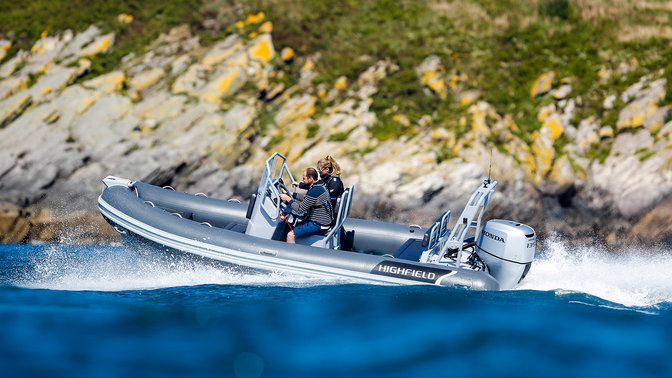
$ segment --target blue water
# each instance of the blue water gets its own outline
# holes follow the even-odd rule
[[[362,376],[381,377],[570,377],[653,377],[672,376],[672,279],[672,259],[666,251],[631,250],[622,255],[599,249],[570,250],[558,241],[545,244],[521,289],[507,292],[474,292],[427,286],[395,287],[320,280],[283,274],[256,275],[187,261],[155,260],[119,246],[37,245],[0,245],[0,376],[99,377],[358,377]]]

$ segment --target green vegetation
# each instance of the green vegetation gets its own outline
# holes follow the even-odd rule
[[[539,13],[545,16],[556,17],[565,20],[569,20],[571,13],[571,5],[569,0],[546,0],[539,2]]]
[[[91,25],[97,25],[104,33],[115,32],[115,46],[109,53],[99,55],[92,60],[92,68],[86,77],[92,77],[111,71],[120,64],[122,57],[130,53],[140,53],[163,32],[182,23],[190,24],[195,30],[202,20],[201,1],[183,0],[121,0],[112,2],[104,0],[34,0],[26,2],[0,2],[0,35],[13,41],[13,45],[8,54],[7,59],[20,49],[29,50],[43,32],[52,35],[68,29],[78,32],[84,31]],[[124,13],[133,15],[133,20],[129,25],[118,21],[118,15]]]
[[[27,86],[29,88],[33,86],[37,82],[40,77],[44,75],[44,72],[42,72],[35,74],[31,73],[28,75],[28,79]]]
[[[345,141],[348,137],[352,130],[345,132],[341,132],[330,135],[328,139],[330,141],[338,142],[343,141]]]
[[[379,121],[370,129],[376,139],[385,140],[412,133],[421,117],[430,115],[431,126],[449,128],[458,137],[469,129],[458,121],[468,109],[455,98],[453,88],[443,100],[421,84],[416,69],[430,54],[440,58],[444,77],[465,77],[456,84],[463,90],[475,89],[500,114],[510,114],[521,130],[518,136],[529,143],[531,133],[541,127],[536,115],[540,107],[555,101],[547,94],[531,98],[530,88],[542,73],[554,71],[554,88],[564,79],[572,85],[571,97],[580,96],[572,123],[593,116],[598,124],[614,126],[624,102],[617,97],[613,109],[604,109],[603,102],[608,95],[618,94],[645,75],[662,69],[662,75],[672,84],[672,47],[669,37],[655,32],[668,26],[672,12],[662,4],[651,0],[645,8],[633,0],[614,3],[609,1],[541,0],[530,2],[510,0],[474,0],[461,2],[452,0],[340,0],[330,1],[252,0],[244,2],[229,0],[202,1],[178,0],[122,0],[114,2],[99,0],[37,0],[29,2],[4,2],[0,4],[0,37],[11,39],[14,44],[6,60],[19,49],[28,50],[44,31],[51,34],[67,29],[83,32],[91,23],[116,34],[115,49],[94,59],[92,69],[85,79],[111,70],[120,64],[121,58],[130,53],[140,54],[159,34],[185,22],[199,35],[201,44],[207,45],[234,31],[247,38],[257,25],[248,25],[238,30],[232,24],[262,10],[273,24],[273,40],[277,51],[289,46],[296,51],[295,63],[289,64],[276,59],[272,62],[276,75],[270,79],[270,84],[290,87],[298,82],[301,66],[307,57],[315,58],[318,74],[313,83],[330,89],[337,77],[344,76],[353,84],[363,71],[378,60],[389,59],[400,68],[382,81],[370,107]],[[273,124],[273,103],[264,104],[255,126],[261,134]],[[611,146],[598,145],[588,155],[603,161]],[[133,15],[134,21],[127,25],[116,20],[121,12]],[[320,99],[315,106],[318,115],[331,105]],[[615,73],[623,62],[631,66],[626,73]],[[451,158],[450,151],[444,148],[440,153],[442,159]],[[672,103],[672,91],[668,91],[665,103]],[[318,132],[314,124],[307,132],[312,136]],[[332,135],[330,140],[340,140],[348,135]],[[615,74],[601,78],[601,69]],[[395,116],[404,116],[410,123],[399,122]],[[567,140],[561,138],[555,147],[559,149]]]
[[[643,162],[656,154],[656,151],[649,150],[648,148],[644,147],[636,150],[634,154],[639,156],[639,161]]]
[[[631,25],[649,25],[654,18],[659,24],[671,16],[670,11],[636,8],[635,3],[612,4],[606,1],[586,3],[568,0],[541,0],[537,2],[478,0],[467,2],[443,1],[380,0],[317,2],[305,2],[299,6],[288,0],[252,0],[244,6],[245,12],[265,11],[275,25],[274,41],[278,47],[291,46],[301,57],[320,52],[318,83],[332,84],[337,77],[344,75],[352,82],[370,63],[380,59],[390,58],[401,69],[384,80],[372,106],[378,117],[378,123],[372,130],[375,137],[384,140],[408,133],[409,129],[394,121],[384,111],[395,108],[414,124],[424,115],[429,114],[435,127],[445,127],[461,133],[456,121],[465,109],[451,96],[442,100],[422,86],[414,69],[427,57],[434,54],[441,59],[447,73],[466,74],[469,79],[463,84],[465,89],[474,88],[479,90],[483,99],[494,106],[500,114],[511,113],[522,131],[520,137],[529,141],[529,134],[540,127],[535,112],[549,100],[548,96],[530,97],[530,88],[541,73],[555,71],[555,84],[567,77],[575,94],[582,94],[582,103],[577,106],[576,122],[589,116],[606,117],[614,123],[615,112],[603,110],[602,103],[607,92],[617,94],[645,74],[664,67],[664,76],[672,80],[672,65],[664,58],[672,53],[668,39],[655,37],[620,42],[618,37]],[[639,62],[625,77],[615,75],[601,84],[598,74],[601,68],[612,71],[633,57]],[[609,10],[602,14],[591,9]]]
[[[611,149],[611,143],[607,143],[605,144],[600,144],[591,146],[591,149],[586,153],[586,157],[592,160],[598,160],[601,164],[605,162],[610,153]]]
[[[319,125],[317,124],[311,124],[307,126],[307,138],[311,138],[315,136],[319,130]]]
[[[643,154],[639,157],[639,161],[643,162],[644,161],[655,155],[657,153],[654,151],[649,151]]]

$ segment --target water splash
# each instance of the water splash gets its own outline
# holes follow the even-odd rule
[[[218,266],[188,259],[163,259],[154,254],[143,254],[121,246],[48,245],[39,247],[39,252],[34,254],[28,263],[29,273],[13,281],[17,286],[58,290],[80,290],[113,291],[154,289],[170,287],[214,284],[219,285],[235,285],[303,287],[346,283],[348,281],[307,277],[286,273],[252,273],[241,269]],[[672,269],[672,252],[667,250],[635,249],[617,253],[604,247],[571,248],[562,239],[548,239],[542,246],[529,274],[517,289],[524,290],[553,291],[560,296],[584,293],[630,307],[647,307],[672,304],[672,282],[669,278],[669,273]]]
[[[324,284],[324,280],[277,272],[267,273],[258,273],[232,267],[218,266],[191,259],[162,257],[155,254],[142,254],[121,246],[71,246],[49,245],[32,257],[30,263],[30,271],[21,278],[13,283],[21,287],[59,290],[76,290],[113,291],[154,289],[170,287],[214,284],[223,285],[250,285],[303,287]]]
[[[652,306],[662,303],[672,303],[672,282],[669,278],[669,273],[672,269],[672,253],[667,250],[637,249],[615,252],[603,247],[593,247],[573,248],[557,238],[551,238],[540,248],[541,252],[536,259],[529,274],[518,289],[527,290],[555,290],[558,295],[581,292],[627,306],[644,307]]]

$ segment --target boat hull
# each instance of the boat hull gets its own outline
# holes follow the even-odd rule
[[[397,248],[411,237],[422,238],[422,229],[402,225],[357,219],[347,219],[344,225],[345,234],[351,234],[351,248],[355,251],[348,251],[320,248],[251,236],[235,230],[235,225],[245,226],[247,204],[206,198],[140,183],[136,183],[131,187],[117,185],[106,188],[97,201],[102,216],[123,236],[124,241],[133,242],[141,241],[156,247],[221,262],[263,271],[282,271],[311,276],[349,280],[366,283],[411,285],[426,284],[457,287],[480,290],[499,290],[499,283],[486,272],[462,268],[422,263],[378,255]]]

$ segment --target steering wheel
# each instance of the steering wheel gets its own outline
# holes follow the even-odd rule
[[[276,184],[276,185],[279,190],[281,194],[285,194],[289,195],[290,193],[289,191],[284,184],[280,181],[279,180]]]
[[[292,197],[291,193],[284,184],[282,178],[279,178],[273,182],[272,183],[273,187],[274,185],[280,194],[286,194]],[[270,187],[266,189],[266,194],[268,197],[272,197],[271,189]],[[279,196],[273,200],[276,206],[277,206],[276,200],[279,200]],[[296,192],[295,188],[293,192]]]

